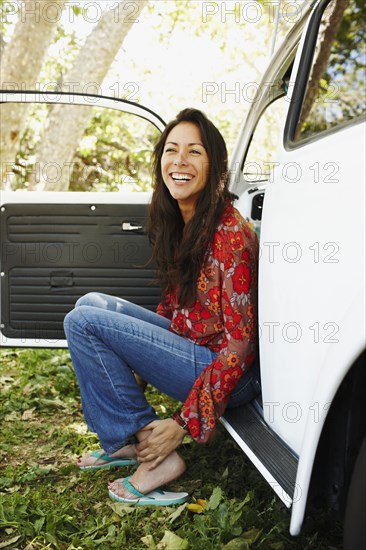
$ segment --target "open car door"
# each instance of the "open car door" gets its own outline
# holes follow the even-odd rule
[[[146,231],[147,208],[151,187],[151,153],[154,143],[165,126],[164,120],[148,109],[126,100],[81,94],[26,92],[0,92],[0,121],[11,119],[11,111],[21,108],[22,104],[27,103],[27,116],[32,118],[32,124],[26,124],[28,135],[14,165],[7,167],[6,177],[18,191],[1,191],[1,259],[0,346],[66,347],[63,329],[63,319],[79,297],[89,292],[96,291],[120,296],[149,309],[155,309],[161,293],[154,283],[155,270],[151,262],[151,253]],[[41,164],[34,154],[43,131],[52,121],[52,111],[65,109],[65,125],[70,118],[70,107],[76,115],[79,108],[87,112],[87,124],[72,161],[66,165],[50,152],[45,163]],[[62,177],[66,168],[69,174],[71,187],[76,192],[25,191],[25,187],[46,177]],[[83,187],[93,188],[93,192],[82,192]],[[60,134],[68,133],[67,127],[62,127]],[[92,155],[98,150],[98,160]]]

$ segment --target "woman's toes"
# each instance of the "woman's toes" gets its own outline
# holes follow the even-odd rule
[[[96,463],[97,461],[98,460],[94,457],[92,457],[90,453],[88,453],[85,455],[77,458],[77,464],[80,468],[81,467],[89,466]]]
[[[108,489],[114,493],[116,495],[122,498],[132,499],[136,499],[136,495],[133,494],[129,492],[123,484],[121,479],[119,479],[108,483]]]

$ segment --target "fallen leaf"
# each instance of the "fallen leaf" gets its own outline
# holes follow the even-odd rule
[[[35,417],[33,414],[33,413],[35,410],[35,408],[30,409],[26,410],[25,410],[22,415],[21,418],[22,421],[28,421],[34,419]]]
[[[204,511],[204,507],[201,505],[197,503],[191,503],[187,505],[187,509],[192,512],[194,513],[198,513],[199,514],[203,512]]]
[[[188,547],[188,541],[178,536],[174,533],[170,531],[165,531],[163,539],[159,542],[157,546],[157,550],[186,550]]]
[[[37,401],[39,403],[44,407],[50,408],[53,409],[62,409],[64,410],[68,408],[67,405],[58,398],[52,398],[54,399],[46,398],[38,398]]]
[[[4,548],[9,546],[14,543],[20,538],[21,538],[21,535],[19,535],[7,540],[9,541],[0,542],[0,548]]]
[[[18,419],[19,418],[19,414],[16,412],[14,411],[10,413],[5,415],[4,420],[6,422],[11,422]]]
[[[155,550],[156,548],[156,546],[152,535],[149,535],[142,537],[140,540],[146,545],[149,550]]]
[[[9,376],[0,376],[0,385],[5,385],[5,386],[14,382],[14,378]]]
[[[182,513],[187,506],[187,505],[188,504],[184,503],[175,510],[174,511],[171,515],[169,515],[168,519],[171,523],[175,521]]]
[[[224,546],[220,549],[223,550],[248,550],[250,547],[249,542],[240,538],[235,538],[230,541]]]
[[[246,531],[241,534],[241,538],[242,538],[252,544],[257,541],[257,540],[262,532],[262,529],[259,529],[253,528],[251,529]]]
[[[19,492],[20,488],[21,488],[20,485],[15,485],[11,487],[7,487],[6,490],[7,493],[11,493],[10,494]]]
[[[222,498],[223,494],[222,489],[219,487],[215,487],[209,500],[207,507],[207,509],[214,510],[218,507]]]
[[[129,514],[135,511],[135,507],[127,504],[107,501],[107,504],[118,516],[122,517],[127,514]]]

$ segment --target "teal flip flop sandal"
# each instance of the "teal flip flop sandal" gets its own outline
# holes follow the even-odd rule
[[[136,490],[134,486],[129,482],[130,476],[119,480],[128,491],[136,496],[136,499],[130,499],[121,497],[117,495],[111,490],[109,490],[109,497],[113,500],[121,503],[125,503],[140,506],[164,506],[184,503],[188,498],[188,493],[184,492],[176,493],[178,492],[168,492],[161,489],[157,489],[145,495]]]
[[[85,466],[78,467],[82,470],[94,470],[103,469],[120,466],[124,466],[137,464],[137,460],[133,458],[129,458],[111,457],[106,454],[102,449],[91,452],[90,456],[95,457],[96,461],[98,459],[105,461],[105,464],[100,464]]]

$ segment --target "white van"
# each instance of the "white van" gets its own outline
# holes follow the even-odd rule
[[[291,511],[290,534],[299,534],[307,505],[316,499],[345,516],[345,549],[365,549],[366,456],[365,387],[365,116],[365,42],[361,26],[366,8],[357,0],[318,0],[302,8],[302,15],[272,58],[258,89],[256,98],[238,138],[231,165],[231,190],[239,196],[237,207],[253,223],[260,236],[259,301],[260,356],[262,396],[246,407],[230,410],[222,419],[222,423]],[[94,289],[122,296],[153,310],[159,299],[158,289],[151,284],[155,270],[149,263],[149,247],[145,231],[146,207],[150,193],[124,191],[113,193],[1,192],[1,346],[65,347],[62,321],[78,297]],[[40,121],[48,109],[90,108],[94,118],[107,108],[118,112],[121,133],[124,125],[152,143],[165,124],[157,114],[132,102],[83,94],[51,92],[1,91],[0,98],[2,112],[32,102]],[[58,160],[50,158],[48,167],[31,164],[31,151],[25,152],[23,170],[8,168],[13,184],[32,173],[48,179]],[[116,178],[131,185],[144,174],[131,173],[126,177],[118,172]],[[94,166],[101,188],[105,170]]]

